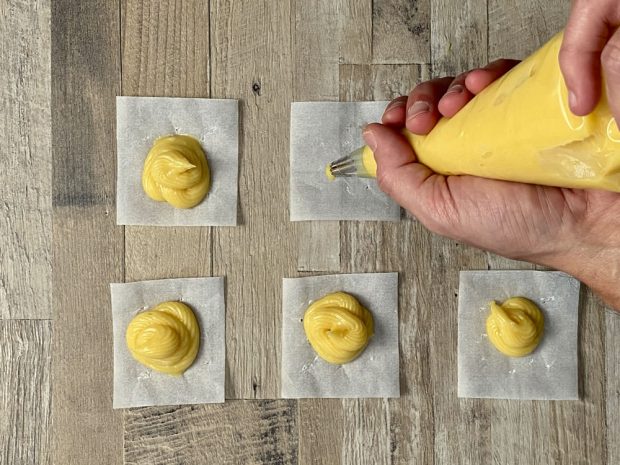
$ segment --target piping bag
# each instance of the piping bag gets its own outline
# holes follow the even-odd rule
[[[611,113],[603,85],[603,94],[597,106],[589,115],[582,117],[573,115],[568,105],[568,92],[559,67],[558,56],[563,35],[561,31],[542,47],[476,96],[452,118],[441,118],[433,130],[426,136],[415,135],[405,129],[401,131],[410,143],[419,162],[443,175],[471,175],[495,179],[570,188],[593,188],[620,192],[620,132]],[[327,166],[325,175],[330,179],[345,176],[376,177],[377,166],[371,148],[364,146]]]

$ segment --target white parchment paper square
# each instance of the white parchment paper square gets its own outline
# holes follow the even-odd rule
[[[282,398],[317,398],[400,397],[398,331],[398,273],[367,273],[363,274],[345,274],[283,279],[282,377]],[[302,321],[305,311],[311,302],[335,291],[343,291],[351,294],[370,310],[374,319],[375,333],[363,353],[354,361],[340,366],[330,364],[319,358],[307,340]]]
[[[238,101],[199,98],[135,97],[116,97],[117,119],[117,224],[126,225],[191,226],[228,226],[237,225],[238,182]],[[189,209],[178,209],[165,202],[152,201],[144,192],[140,181],[145,159],[156,138],[171,134],[186,134],[195,137],[201,144],[206,154],[211,174],[211,186],[206,198],[196,207]]]
[[[330,182],[325,175],[325,168],[327,164],[343,156],[364,145],[362,130],[366,124],[379,121],[388,102],[294,102],[291,107],[290,158],[290,209],[291,221],[318,220],[375,220],[396,221],[400,220],[400,207],[379,189],[375,179],[349,178],[340,178]]]
[[[568,275],[560,272],[526,271],[461,271],[458,310],[458,397],[517,399],[542,399],[555,400],[578,399],[578,314],[580,282]],[[528,356],[517,358],[508,357],[500,353],[490,342],[486,334],[486,320],[490,311],[489,302],[493,300],[500,302],[515,296],[523,296],[535,302],[544,314],[545,326],[543,337],[538,347]]]
[[[128,283],[111,284],[114,349],[114,385],[113,408],[121,408],[158,405],[174,405],[224,402],[225,374],[225,319],[224,278],[219,277],[211,278],[189,278],[157,280]],[[201,336],[200,347],[196,360],[181,376],[177,377],[151,370],[133,359],[126,345],[125,336],[126,328],[135,315],[165,301],[182,301],[191,307],[199,323]]]

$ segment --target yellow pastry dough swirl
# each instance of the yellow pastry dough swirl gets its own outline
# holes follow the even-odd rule
[[[199,347],[199,327],[193,311],[184,303],[170,301],[161,303],[150,310],[137,314],[128,325],[126,333],[126,343],[133,357],[142,364],[157,371],[174,375],[181,375],[195,360]]]
[[[374,332],[374,321],[371,313],[359,303],[355,297],[343,292],[336,292],[327,295],[310,305],[305,312],[303,322],[306,337],[317,354],[326,361],[333,364],[344,364],[350,362],[361,354],[367,345],[370,338]]]
[[[197,140],[190,136],[184,135],[173,135],[158,138],[149,152],[145,161],[142,177],[142,185],[145,192],[151,199],[158,201],[165,201],[177,208],[185,209],[194,207],[204,199],[210,187],[210,172],[204,151]]]
[[[495,302],[491,302],[491,312],[486,321],[486,330],[491,343],[502,353],[511,357],[520,357],[531,353],[538,345],[544,329],[544,318],[539,308],[531,301],[523,297],[515,297],[507,300],[500,305]]]

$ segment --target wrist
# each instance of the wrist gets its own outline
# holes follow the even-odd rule
[[[602,298],[603,302],[616,311],[620,311],[620,244],[590,243],[583,241],[576,244],[560,253],[553,254],[545,259],[543,264],[565,272],[580,280]]]

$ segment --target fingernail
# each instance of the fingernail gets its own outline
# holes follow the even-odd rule
[[[385,112],[383,113],[386,113],[390,112],[395,109],[398,108],[402,107],[406,105],[406,101],[404,100],[398,100],[393,102],[392,102],[387,106]]]
[[[572,110],[573,109],[577,106],[577,98],[574,92],[570,91],[569,94],[569,104]]]
[[[464,87],[461,85],[459,84],[457,84],[447,89],[445,95],[455,93],[461,93],[464,91]]]
[[[423,113],[429,112],[431,108],[430,104],[424,101],[417,101],[408,108],[407,115],[407,119],[412,119],[418,116]]]
[[[367,126],[365,126],[363,130],[362,135],[366,143],[374,153],[375,150],[377,145],[375,136],[372,130],[368,128],[368,124]]]

